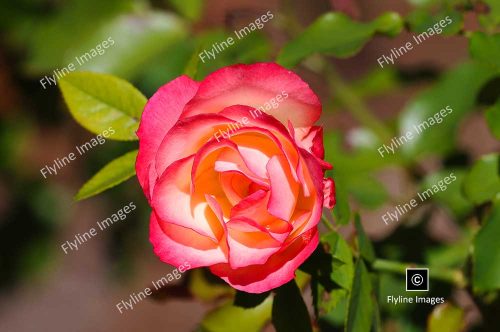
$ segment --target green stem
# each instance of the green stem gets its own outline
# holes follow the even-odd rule
[[[337,72],[332,64],[322,56],[312,56],[303,63],[307,68],[319,74],[325,73],[331,94],[337,98],[338,100],[353,116],[357,120],[366,127],[371,129],[383,143],[389,141],[393,135],[389,129],[373,115],[371,111],[362,100],[348,85]]]
[[[363,125],[372,130],[379,138],[383,142],[389,141],[392,136],[391,132],[382,122],[377,119],[363,101],[349,86],[342,78],[335,69],[333,65],[327,61],[323,59],[324,65],[323,65],[332,95],[336,96],[341,104],[345,106],[346,108],[353,116],[357,120]]]
[[[321,219],[323,223],[329,230],[333,231],[337,231],[330,222],[323,214],[321,217]]]
[[[457,270],[435,267],[429,269],[429,278],[446,282],[450,283],[460,288],[463,288],[467,286],[467,281],[461,270]],[[426,266],[421,266],[411,263],[404,263],[381,259],[376,259],[372,265],[373,269],[378,271],[389,272],[405,275],[406,271],[406,268],[424,267]]]

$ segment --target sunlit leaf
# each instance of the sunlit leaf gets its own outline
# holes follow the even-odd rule
[[[147,100],[142,94],[129,83],[121,79],[110,75],[87,72],[73,72],[63,77],[59,82],[60,87],[67,105],[74,118],[84,127],[90,131],[99,135],[110,128],[114,129],[114,133],[108,139],[123,140],[137,140],[136,131],[138,127],[140,116]]]
[[[76,200],[81,200],[98,194],[126,180],[135,175],[135,162],[137,155],[137,150],[126,153],[125,155],[124,155],[115,159],[106,165],[84,184],[75,197]]]
[[[253,332],[260,331],[269,319],[271,316],[272,306],[273,302],[272,297],[268,297],[265,301],[256,307],[250,309],[234,306],[230,300],[220,307],[208,313],[204,318],[201,324],[202,331],[207,332],[232,332],[236,331],[247,332]]]
[[[321,241],[323,243],[328,247],[330,253],[334,259],[332,263],[333,265],[330,278],[337,284],[347,290],[351,290],[352,281],[354,273],[354,268],[353,257],[351,251],[351,249],[345,240],[337,233],[331,232],[322,236]]]
[[[461,331],[465,323],[464,318],[464,311],[460,308],[449,303],[443,303],[435,306],[431,314],[428,319],[428,332],[452,332]]]
[[[190,293],[194,295],[198,299],[204,301],[212,301],[217,299],[221,297],[229,296],[233,296],[235,290],[226,284],[218,284],[210,282],[207,279],[202,269],[195,269],[191,272],[189,281],[188,286]]]

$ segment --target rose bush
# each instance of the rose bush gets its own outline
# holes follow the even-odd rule
[[[324,159],[322,128],[314,125],[321,113],[321,103],[308,85],[292,72],[274,63],[259,63],[251,65],[236,65],[223,68],[209,75],[200,83],[183,75],[161,87],[149,100],[145,107],[137,134],[139,138],[139,151],[136,162],[137,177],[152,208],[150,223],[150,240],[156,253],[162,261],[177,266],[189,261],[191,268],[206,267],[235,288],[247,292],[258,293],[270,290],[292,280],[297,268],[314,250],[318,244],[317,224],[322,216],[322,206],[334,207],[334,180],[324,178],[324,171],[331,167]],[[261,111],[266,104],[274,105],[267,113]]]

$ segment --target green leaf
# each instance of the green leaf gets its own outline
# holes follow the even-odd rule
[[[424,178],[421,184],[421,190],[423,191],[435,185],[440,186],[441,184],[440,190],[436,192],[432,195],[432,199],[449,208],[456,216],[461,217],[466,215],[473,209],[473,205],[464,195],[462,189],[463,182],[465,177],[466,171],[462,169],[452,169],[454,170],[447,169],[429,175]],[[444,183],[444,179],[447,179],[448,184]],[[456,180],[452,180],[454,176]]]
[[[265,301],[256,307],[249,309],[233,306],[231,301],[226,302],[225,304],[209,313],[205,316],[201,324],[203,331],[210,332],[232,332],[236,331],[247,332],[252,332],[261,331],[271,315],[272,305],[273,301],[272,297],[268,297]]]
[[[349,301],[348,313],[345,332],[369,332],[372,326],[372,316],[374,308],[373,306],[372,289],[371,280],[363,260],[359,259],[356,264],[354,279]]]
[[[236,331],[247,332],[252,332],[261,331],[263,327],[271,317],[273,305],[273,297],[269,296],[261,304],[256,307],[248,309],[234,306],[231,301],[226,302],[225,304],[206,315],[201,324],[202,331],[207,332],[232,332]],[[298,270],[297,269],[295,280],[300,287],[303,288],[309,279],[307,275]]]
[[[482,32],[473,32],[470,38],[470,51],[472,58],[476,60],[486,64],[496,71],[500,71],[500,33],[489,35]]]
[[[272,308],[272,322],[277,332],[287,332],[291,331],[312,332],[312,328],[308,311],[303,299],[299,288],[294,279],[286,284],[278,288],[275,295]]]
[[[351,249],[345,240],[338,233],[332,232],[322,236],[321,242],[327,245],[329,251],[333,258],[331,275],[330,276],[333,281],[344,289],[349,290],[351,289],[354,272],[354,264]]]
[[[81,200],[98,194],[132,177],[135,173],[135,162],[138,151],[134,149],[134,151],[129,152],[122,156],[115,159],[106,165],[99,171],[88,181],[84,184],[75,197],[75,200]]]
[[[464,313],[462,309],[449,303],[439,304],[440,305],[435,306],[428,320],[428,332],[451,332],[462,331],[465,323],[464,320]]]
[[[500,102],[499,100],[496,104],[486,110],[485,113],[486,120],[490,129],[494,136],[498,139],[500,139]]]
[[[475,291],[483,292],[498,289],[500,289],[500,247],[498,243],[498,234],[500,234],[500,204],[496,204],[490,213],[483,222],[483,226],[477,234],[474,240],[473,263],[473,285]]]
[[[487,109],[484,115],[486,117],[486,121],[488,124],[488,126],[495,137],[500,140],[500,101],[497,101],[497,103],[491,107]]]
[[[304,272],[310,275],[312,280],[312,287],[319,286],[329,291],[338,286],[331,280],[331,276],[333,265],[333,259],[330,253],[325,250],[324,246],[319,245],[303,264],[300,265],[299,270]]]
[[[108,22],[94,33],[89,39],[81,42],[68,53],[64,63],[73,62],[78,70],[110,73],[127,79],[131,79],[148,67],[150,62],[173,47],[180,41],[185,41],[187,34],[187,27],[184,21],[175,15],[158,11],[147,11],[139,13],[121,15]],[[110,37],[113,43],[108,45],[108,48],[104,49],[97,55],[80,65],[75,57],[81,57],[97,47],[97,45]],[[167,62],[170,58],[164,58],[163,61]]]
[[[286,44],[278,56],[277,62],[287,67],[293,67],[303,59],[311,54],[319,52],[335,56],[341,58],[345,58],[353,55],[360,51],[366,42],[377,32],[393,36],[399,33],[403,26],[403,21],[399,14],[392,12],[383,14],[371,22],[365,23],[353,21],[349,16],[339,12],[331,12],[325,14],[320,17],[308,27],[295,39]]]
[[[159,87],[183,74],[193,77],[195,76],[190,73],[185,73],[184,71],[190,60],[189,59],[193,51],[194,45],[193,41],[180,40],[171,45],[164,51],[160,53],[150,60],[147,66],[143,66],[134,81],[138,81],[138,85],[145,95],[151,96],[156,92]]]
[[[234,305],[239,307],[246,308],[252,308],[257,306],[260,304],[269,296],[270,292],[266,292],[258,294],[249,293],[241,291],[237,291],[235,297],[234,301]]]
[[[197,21],[200,17],[202,13],[203,7],[203,0],[168,0],[169,3],[178,11],[184,16],[190,20]]]
[[[464,115],[473,110],[476,96],[480,89],[494,74],[489,68],[476,63],[466,63],[448,72],[431,88],[420,94],[406,106],[399,119],[400,134],[412,133],[413,138],[400,147],[406,156],[422,158],[426,155],[447,153],[453,149],[456,130]],[[420,125],[420,130],[414,129]],[[442,115],[440,110],[444,110]]]
[[[493,31],[500,23],[500,2],[496,0],[483,0],[482,2],[486,3],[488,5],[489,9],[487,14],[479,16],[479,22],[485,27]]]
[[[472,244],[472,235],[468,233],[463,235],[463,238],[457,242],[444,246],[432,247],[425,250],[425,255],[427,264],[426,265],[431,267],[435,266],[437,267],[460,268],[464,266],[469,255],[469,251]]]
[[[320,302],[321,308],[324,313],[320,315],[320,326],[325,325],[329,325],[324,330],[330,330],[327,328],[333,329],[333,327],[338,327],[343,325],[346,319],[348,308],[348,299],[349,301],[348,292],[344,289],[334,289],[329,293],[327,298]],[[321,332],[323,329],[321,327]]]
[[[409,303],[402,306],[397,306],[387,301],[388,296],[392,296],[396,297],[401,296],[407,296],[405,289],[405,282],[404,278],[399,275],[391,273],[383,273],[383,272],[379,274],[379,286],[378,301],[381,307],[384,312],[388,312],[392,316],[397,316],[397,313],[413,311],[415,303]]]
[[[136,131],[138,127],[140,117],[147,100],[142,94],[129,83],[121,79],[111,75],[86,72],[73,72],[61,78],[59,84],[65,101],[74,118],[84,127],[95,134],[101,134],[105,130],[114,129],[115,133],[109,137],[110,139],[121,140],[137,140]]]
[[[374,69],[361,78],[357,80],[350,83],[353,92],[361,98],[365,98],[380,95],[389,92],[398,88],[399,86],[399,80],[397,70],[392,67],[386,68],[380,68],[379,66]]]
[[[202,301],[213,301],[222,297],[234,296],[235,291],[233,288],[226,284],[210,282],[206,276],[203,269],[193,269],[189,277],[188,286],[190,293],[196,298]],[[205,272],[208,273],[212,275],[210,272]]]
[[[355,226],[357,234],[358,244],[360,254],[365,260],[369,262],[373,262],[376,258],[374,249],[372,244],[365,233],[358,213],[355,216]]]
[[[494,198],[500,191],[500,178],[499,174],[500,164],[500,156],[497,154],[490,154],[482,157],[477,161],[475,163],[464,179],[463,188],[466,197],[472,202],[477,205],[479,205]]]
[[[417,9],[409,14],[406,18],[411,30],[417,33],[427,32],[431,29],[443,35],[453,35],[458,33],[463,27],[463,15],[459,12],[455,10],[445,10],[440,12],[436,15],[432,15],[427,9]]]
[[[209,30],[196,37],[195,57],[199,57],[200,52],[212,49],[214,44],[227,40],[230,36],[235,40],[234,44],[217,54],[214,60],[212,57],[207,58],[207,54],[203,55],[203,60],[197,64],[196,76],[192,78],[199,80],[202,79],[207,75],[217,69],[236,63],[251,63],[264,61],[268,61],[271,50],[271,43],[264,33],[260,31],[255,31],[249,34],[244,38],[238,39],[233,32],[232,34],[219,30]]]
[[[388,199],[388,195],[386,190],[383,184],[378,180],[374,178],[371,174],[366,173],[364,174],[360,174],[356,177],[351,177],[349,180],[349,185],[351,193],[356,200],[365,207],[370,209],[374,209],[380,206]]]
[[[389,197],[385,188],[373,175],[376,171],[395,162],[395,155],[390,155],[384,158],[381,158],[375,147],[359,148],[352,152],[346,151],[342,146],[341,137],[336,133],[325,133],[325,147],[326,159],[335,166],[331,172],[332,176],[336,183],[337,193],[337,207],[333,208],[337,221],[341,224],[349,222],[348,197],[353,197],[364,207],[371,209],[378,207]]]
[[[93,34],[109,21],[121,13],[130,12],[133,8],[134,1],[128,0],[111,0],[107,1],[91,0],[74,0],[65,2],[63,6],[59,6],[51,16],[41,15],[32,20],[26,22],[27,26],[32,25],[31,28],[26,29],[27,33],[23,40],[29,48],[28,52],[27,69],[31,72],[39,74],[46,73],[58,68],[66,67],[70,62],[74,61],[73,57],[82,53],[73,53],[74,50],[79,49],[82,43],[88,43],[94,47],[103,40],[93,40]],[[109,38],[109,34],[103,38]]]

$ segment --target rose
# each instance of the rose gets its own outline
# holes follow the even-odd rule
[[[198,83],[183,75],[161,87],[149,100],[144,110],[138,132],[140,146],[136,164],[137,177],[153,210],[150,220],[150,240],[156,253],[162,261],[177,266],[186,261],[193,267],[206,267],[235,288],[248,292],[259,293],[279,286],[291,280],[297,268],[314,250],[318,243],[317,225],[321,217],[323,206],[334,207],[334,182],[323,178],[325,169],[331,166],[323,160],[322,128],[314,125],[321,113],[320,101],[305,82],[292,72],[272,63],[259,63],[251,65],[236,65],[220,69]],[[273,105],[266,115],[264,105]]]

